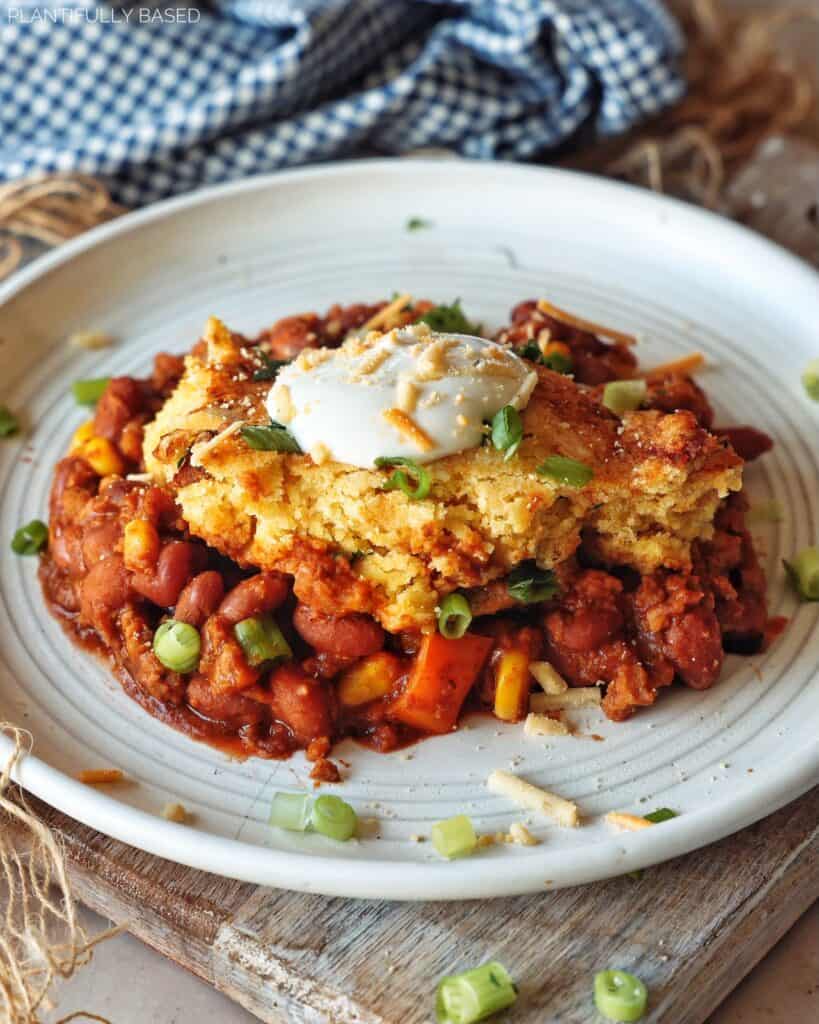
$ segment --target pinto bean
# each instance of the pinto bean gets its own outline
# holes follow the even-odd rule
[[[197,545],[183,541],[170,541],[163,546],[153,573],[134,573],[132,580],[133,588],[140,594],[161,607],[171,607],[175,605],[182,590],[192,575],[202,568],[205,558],[204,550]]]
[[[174,616],[176,620],[201,628],[207,618],[216,611],[224,595],[224,583],[219,572],[211,570],[196,575],[186,584],[177,601]]]
[[[275,717],[286,724],[291,729],[298,744],[305,747],[312,741],[332,734],[332,717],[329,691],[327,685],[309,676],[299,667],[293,664],[284,664],[274,671],[270,678],[270,706]]]
[[[118,521],[109,518],[101,517],[97,525],[86,528],[83,533],[82,546],[83,559],[86,566],[90,567],[98,562],[108,558],[114,550],[122,535],[121,527]]]
[[[94,420],[94,433],[111,441],[117,441],[124,427],[136,414],[142,410],[144,398],[141,387],[135,379],[128,377],[119,377],[111,380],[97,405]]]
[[[128,603],[131,593],[127,570],[120,556],[114,555],[96,563],[83,579],[80,588],[80,618],[83,623],[93,626],[107,639],[113,639],[112,628],[113,614]]]
[[[384,643],[384,632],[380,625],[368,616],[356,613],[338,617],[324,615],[315,611],[307,605],[299,604],[296,609],[293,618],[294,627],[304,640],[317,650],[341,657],[355,658],[374,653],[382,648]]]
[[[224,598],[218,608],[218,613],[231,624],[235,624],[247,618],[264,614],[273,611],[281,605],[289,594],[289,579],[283,574],[275,572],[257,574],[239,583]]]

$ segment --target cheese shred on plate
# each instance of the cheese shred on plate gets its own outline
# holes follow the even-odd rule
[[[578,809],[576,804],[535,786],[508,772],[501,770],[491,772],[487,780],[487,787],[491,793],[506,797],[521,808],[546,814],[563,827],[576,827],[579,823]]]

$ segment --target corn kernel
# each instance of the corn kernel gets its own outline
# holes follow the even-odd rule
[[[78,454],[83,445],[94,436],[94,421],[92,419],[83,423],[77,428],[72,437],[69,448],[69,454]]]
[[[125,567],[133,571],[150,570],[156,563],[160,550],[160,537],[154,525],[145,519],[137,519],[128,522],[124,528],[123,555]]]
[[[105,476],[112,474],[122,475],[125,469],[124,460],[112,442],[103,437],[93,436],[88,440],[84,442],[77,453],[88,462],[98,475]]]
[[[557,341],[549,341],[542,349],[544,357],[554,354],[558,354],[571,359],[571,349],[567,344]]]
[[[385,696],[391,692],[402,671],[401,660],[389,652],[381,651],[364,658],[345,671],[340,678],[338,690],[339,698],[342,704],[349,707],[355,707]]]
[[[528,704],[530,684],[529,659],[525,653],[515,650],[511,650],[501,653],[496,670],[496,686],[494,708],[494,715],[505,721],[517,721],[524,717]]]

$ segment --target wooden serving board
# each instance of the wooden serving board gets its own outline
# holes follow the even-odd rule
[[[599,969],[617,965],[638,974],[650,988],[650,1024],[700,1024],[819,895],[819,787],[763,821],[717,844],[644,872],[639,880],[626,875],[603,883],[515,899],[421,904],[342,900],[266,889],[182,867],[111,840],[34,800],[36,807],[64,844],[76,894],[85,904],[126,927],[141,940],[193,971],[263,1020],[274,1024],[426,1024],[432,1020],[434,986],[439,978],[496,957],[510,969],[521,991],[509,1024],[588,1024],[595,1018],[590,996],[593,975]]]
[[[432,1020],[432,996],[437,978],[496,957],[507,965],[521,988],[511,1024],[586,1024],[595,1019],[590,996],[593,973],[611,965],[635,971],[649,986],[652,1001],[646,1020],[658,1024],[700,1024],[819,895],[819,787],[778,813],[722,842],[645,872],[640,881],[624,877],[593,885],[509,900],[413,904],[349,901],[270,890],[191,870],[127,847],[77,823],[37,801],[33,802],[64,843],[76,894],[84,902],[218,988],[266,1022],[281,1024],[419,1024]],[[808,141],[769,146],[731,186],[730,213],[812,261],[819,262],[819,224],[815,213],[819,189],[819,151]]]

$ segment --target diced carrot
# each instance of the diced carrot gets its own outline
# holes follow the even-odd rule
[[[411,726],[432,733],[441,734],[454,730],[462,705],[493,645],[491,638],[469,633],[458,639],[448,639],[435,632],[424,637],[405,689],[391,706],[390,716]]]

